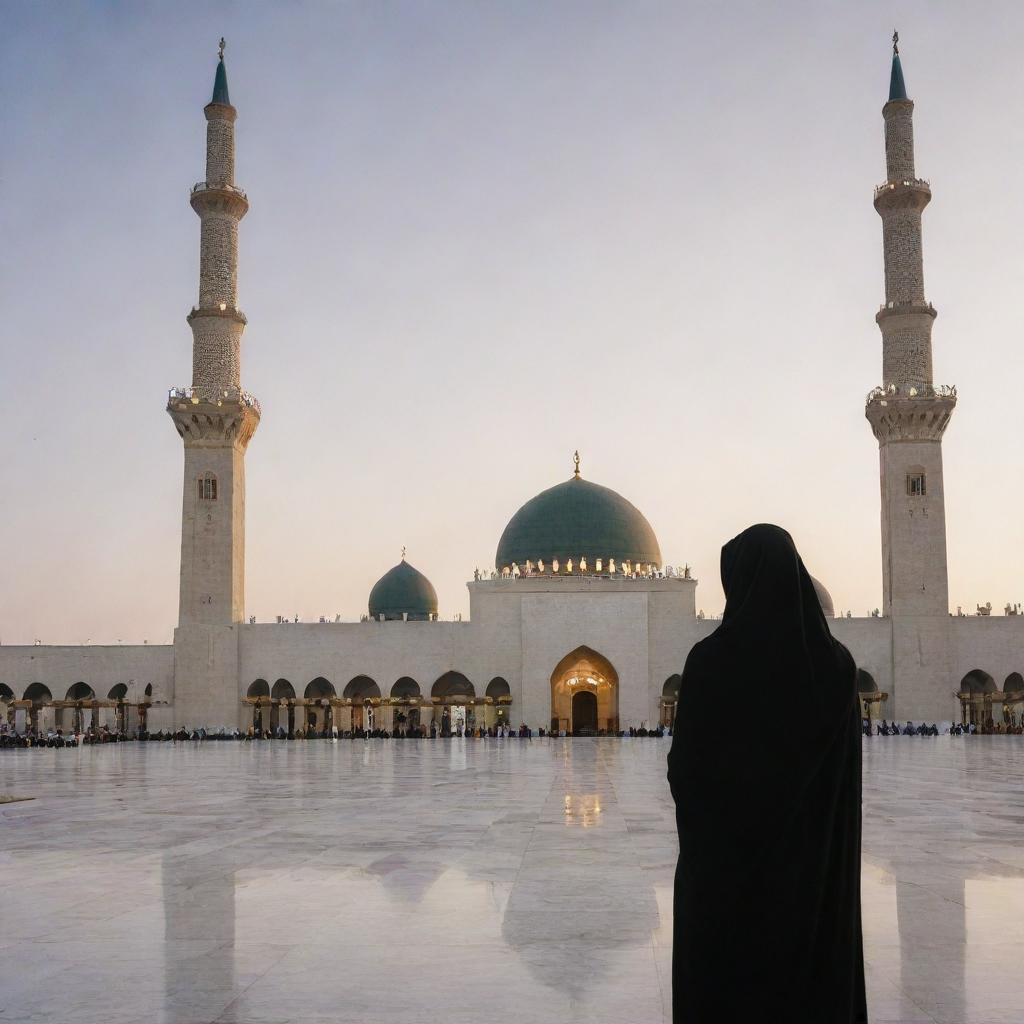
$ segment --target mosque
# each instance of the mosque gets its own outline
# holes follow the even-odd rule
[[[166,408],[184,447],[179,618],[172,646],[0,646],[0,713],[20,729],[101,725],[168,727],[323,729],[437,723],[440,729],[505,722],[590,734],[671,722],[687,652],[717,626],[696,613],[696,582],[688,569],[665,565],[655,530],[625,497],[582,476],[577,455],[572,475],[527,501],[510,519],[497,544],[494,569],[469,582],[470,619],[440,622],[435,587],[404,558],[370,588],[366,615],[359,622],[257,623],[244,615],[245,457],[261,417],[259,401],[242,388],[241,342],[246,320],[237,303],[238,226],[248,209],[247,195],[235,182],[235,124],[222,48],[207,117],[206,176],[190,191],[201,232],[199,298],[187,318],[193,333],[192,386],[170,389]],[[950,616],[941,440],[956,406],[956,390],[933,382],[931,333],[936,311],[924,293],[921,218],[932,192],[914,168],[913,113],[895,43],[889,93],[883,108],[887,175],[873,195],[883,230],[885,301],[874,316],[882,334],[882,383],[868,394],[865,412],[880,450],[883,607],[877,616],[836,618],[826,588],[817,586],[834,634],[849,647],[860,667],[859,684],[867,707],[890,718],[938,721],[1024,703],[1024,618],[1008,608],[1005,616]]]

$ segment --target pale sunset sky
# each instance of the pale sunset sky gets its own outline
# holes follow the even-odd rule
[[[873,318],[883,295],[881,228],[871,191],[884,177],[883,121],[894,24],[915,116],[917,171],[934,189],[924,220],[925,292],[939,311],[933,334],[936,383],[957,384],[960,398],[944,443],[951,609],[1024,600],[1024,403],[1021,398],[1024,117],[1024,4],[1008,3],[461,2],[103,3],[0,1],[0,318],[2,472],[0,643],[169,643],[177,617],[183,447],[165,410],[166,388],[190,384],[192,335],[184,318],[197,299],[199,226],[187,193],[204,175],[205,119],[221,34],[237,121],[237,181],[252,203],[240,230],[239,303],[250,321],[243,340],[243,385],[261,400],[264,417],[247,455],[247,615],[359,618],[372,585],[402,551],[438,588],[442,618],[468,612],[467,579],[492,562],[503,526],[526,499],[571,475],[573,449],[581,450],[583,476],[626,495],[651,521],[667,563],[693,566],[699,609],[720,613],[719,546],[757,520],[783,524],[840,609],[863,615],[881,603],[878,452],[862,406],[881,376],[881,340]]]

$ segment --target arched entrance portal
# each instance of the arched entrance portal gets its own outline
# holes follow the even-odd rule
[[[551,677],[551,729],[577,735],[612,734],[618,732],[618,676],[610,662],[594,650],[581,646],[562,659],[555,668]]]

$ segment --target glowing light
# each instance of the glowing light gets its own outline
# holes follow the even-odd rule
[[[223,303],[220,303],[219,307],[221,311],[225,311],[226,309],[226,303],[222,302]]]

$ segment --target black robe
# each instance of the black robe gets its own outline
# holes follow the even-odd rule
[[[775,526],[757,525],[734,538],[721,550],[726,606],[721,627],[691,650],[683,672],[668,773],[675,802],[680,851],[674,887],[673,1020],[676,1024],[775,1021],[799,1024],[860,1024],[867,1021],[860,908],[861,813],[861,716],[853,658],[831,635],[815,590],[788,533]],[[805,727],[795,731],[771,726],[782,703],[792,707]],[[732,714],[752,725],[732,729]]]

